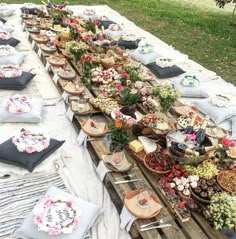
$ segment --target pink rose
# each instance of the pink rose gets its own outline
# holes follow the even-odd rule
[[[121,114],[120,109],[119,111],[118,109],[114,111],[114,113],[116,117],[122,117],[122,112]]]
[[[143,86],[143,82],[141,81],[136,81],[135,84],[135,88],[141,89]]]
[[[48,229],[48,234],[52,236],[57,236],[61,234],[61,229],[58,227],[54,226]]]
[[[231,140],[227,138],[223,138],[222,141],[223,146],[227,148],[230,147],[235,146],[235,143]]]
[[[133,94],[137,94],[138,91],[135,89],[131,89],[130,93]]]
[[[22,114],[23,113],[23,109],[22,108],[18,108],[20,109],[17,109],[17,114]]]
[[[117,84],[116,86],[116,90],[119,91],[120,91],[124,88],[123,87],[121,84]]]
[[[27,154],[28,153],[32,153],[36,151],[35,150],[32,146],[27,146],[26,149]]]
[[[73,227],[76,228],[78,227],[80,222],[79,218],[76,218],[73,223]]]
[[[130,117],[127,121],[127,124],[129,127],[134,126],[132,125],[136,123],[135,119],[131,118]]]
[[[23,95],[21,96],[22,100],[26,101],[28,98],[26,95]]]
[[[42,215],[35,215],[33,219],[34,224],[38,224],[37,225],[42,223]]]
[[[147,96],[148,90],[147,92],[147,88],[143,87],[145,88],[141,88],[140,91],[141,95],[145,96],[146,94]]]
[[[48,148],[49,144],[49,142],[44,142],[43,146],[45,149]]]
[[[43,203],[45,206],[49,206],[49,207],[53,205],[54,203],[52,199],[48,196],[47,196],[43,198]]]

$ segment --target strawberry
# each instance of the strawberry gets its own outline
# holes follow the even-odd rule
[[[167,177],[171,179],[175,178],[174,177],[174,174],[171,172]]]
[[[166,183],[165,186],[167,189],[170,189],[171,187],[170,183]]]
[[[180,171],[176,171],[176,173],[175,171],[176,177],[180,177],[181,176],[181,172]]]
[[[91,121],[90,126],[96,128],[96,126],[94,122],[95,121]]]
[[[139,200],[139,204],[141,205],[145,205],[147,203],[147,199],[144,198],[144,199]]]
[[[175,195],[175,190],[174,189],[170,189],[169,192],[170,195]]]
[[[178,206],[181,208],[184,208],[185,206],[185,202],[180,202]]]

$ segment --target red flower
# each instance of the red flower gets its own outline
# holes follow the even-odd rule
[[[185,202],[180,202],[179,205],[180,208],[184,208],[185,206]]]
[[[86,55],[84,59],[89,62],[91,62],[91,63],[95,61],[94,58],[88,55]]]
[[[119,91],[120,91],[124,88],[123,87],[121,84],[117,84],[116,86],[116,90]]]
[[[125,77],[128,81],[130,78],[130,76],[126,71],[122,71],[121,74],[121,76]]]
[[[233,146],[235,146],[235,143],[231,140],[227,138],[223,138],[222,141],[223,146],[227,148]]]
[[[169,191],[170,195],[174,195],[175,194],[175,190],[173,189],[172,189]]]
[[[171,188],[170,183],[166,183],[165,186],[167,189]]]

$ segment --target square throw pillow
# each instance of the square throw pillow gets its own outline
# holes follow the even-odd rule
[[[199,81],[199,84],[197,86],[191,87],[185,86],[181,83],[182,81],[182,77],[179,79],[175,79],[173,82],[176,91],[177,90],[179,92],[182,97],[197,98],[207,98],[209,96],[208,94],[205,86],[204,83]]]
[[[15,11],[15,9],[11,8],[13,9],[8,8],[6,9],[0,9],[0,17],[7,17],[12,15]]]
[[[21,41],[15,38],[12,37],[6,40],[4,40],[0,39],[0,45],[9,45],[13,47],[17,46],[20,42]]]
[[[7,32],[12,33],[15,29],[11,26],[3,25],[1,26],[0,27],[0,32]]]
[[[114,31],[109,29],[106,29],[105,32],[105,34],[109,37],[113,39],[117,39],[121,37],[122,35],[126,34],[126,31],[124,30],[118,30]]]
[[[37,14],[39,10],[39,9],[35,7],[29,8],[25,7],[21,7],[21,11],[22,13],[26,13],[30,14],[37,15]]]
[[[236,105],[225,107],[219,107],[215,105],[214,105],[210,102],[210,98],[205,99],[196,101],[194,101],[190,102],[197,107],[203,114],[207,115],[217,124],[221,123],[226,120],[232,118],[230,117],[236,116]]]
[[[13,144],[12,139],[13,138],[11,138],[1,144],[0,145],[0,162],[17,166],[25,169],[29,171],[30,172],[32,172],[37,165],[38,165],[53,153],[59,148],[60,148],[65,141],[59,141],[55,139],[51,138],[48,147],[42,151],[38,152],[29,153],[23,152],[18,151],[17,147]]]
[[[0,56],[0,65],[20,65],[24,60],[26,56],[26,54],[21,52],[17,52],[16,54],[12,55],[4,56]]]
[[[112,24],[117,24],[113,21],[109,20],[97,20],[99,24],[100,28],[101,27],[103,26],[105,30],[108,29],[109,25]]]
[[[159,79],[169,78],[178,76],[186,72],[181,69],[181,68],[175,65],[174,65],[170,67],[165,67],[163,68],[157,65],[156,62],[153,62],[146,65]]]
[[[140,40],[131,41],[127,41],[122,39],[120,39],[117,44],[119,45],[117,46],[124,47],[126,49],[134,49],[138,48],[139,44],[139,42]]]
[[[142,63],[142,64],[146,65],[150,63],[155,61],[156,59],[157,58],[162,56],[154,49],[154,51],[149,53],[143,54],[142,52],[141,54],[138,47],[136,50],[131,53],[131,57],[135,60]]]
[[[42,107],[43,103],[42,99],[30,99],[30,102],[32,106],[32,108],[29,112],[25,113],[18,114],[16,113],[10,113],[5,107],[4,102],[1,102],[0,105],[0,122],[15,122],[15,123],[19,122],[26,123],[38,123],[42,121]]]
[[[97,218],[102,212],[102,208],[96,205],[76,197],[70,194],[65,192],[57,187],[51,186],[43,197],[33,210],[26,218],[21,226],[14,232],[14,236],[26,239],[49,239],[53,238],[62,239],[81,239],[85,238],[86,234],[92,226]],[[56,236],[49,235],[49,233],[42,230],[40,232],[37,225],[33,222],[37,220],[37,216],[41,211],[46,212],[46,216],[42,218],[41,223],[47,221],[49,217],[45,217],[50,216],[52,223],[59,222],[60,226],[64,221],[64,224],[66,220],[61,220],[62,216],[66,219],[67,212],[71,208],[65,207],[68,209],[60,210],[59,205],[61,204],[57,203],[58,210],[54,205],[53,209],[48,210],[48,206],[45,203],[46,199],[55,202],[58,198],[62,198],[61,203],[70,202],[72,201],[71,207],[75,208],[76,212],[77,213],[72,215],[79,215],[79,223],[77,227],[70,233],[62,233]],[[67,219],[68,225],[71,220]],[[47,230],[53,233],[51,229]],[[54,214],[49,212],[52,210]],[[55,230],[53,234],[56,234]]]
[[[24,89],[29,82],[34,78],[35,74],[33,74],[29,72],[22,72],[21,76],[13,78],[1,78],[0,76],[0,89],[11,90],[20,90]]]

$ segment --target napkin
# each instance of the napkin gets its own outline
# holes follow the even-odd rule
[[[106,167],[102,159],[99,163],[97,168],[96,169],[97,174],[98,174],[101,181],[103,181],[105,177],[106,173],[111,172],[111,170]]]
[[[84,145],[84,147],[87,147],[87,141],[88,135],[84,132],[85,131],[81,129],[79,134],[77,138],[77,143],[78,141],[79,146]]]
[[[129,232],[133,223],[133,222],[138,218],[134,216],[134,215],[129,212],[125,206],[124,205],[121,213],[120,216],[120,227],[121,229],[125,229]]]

